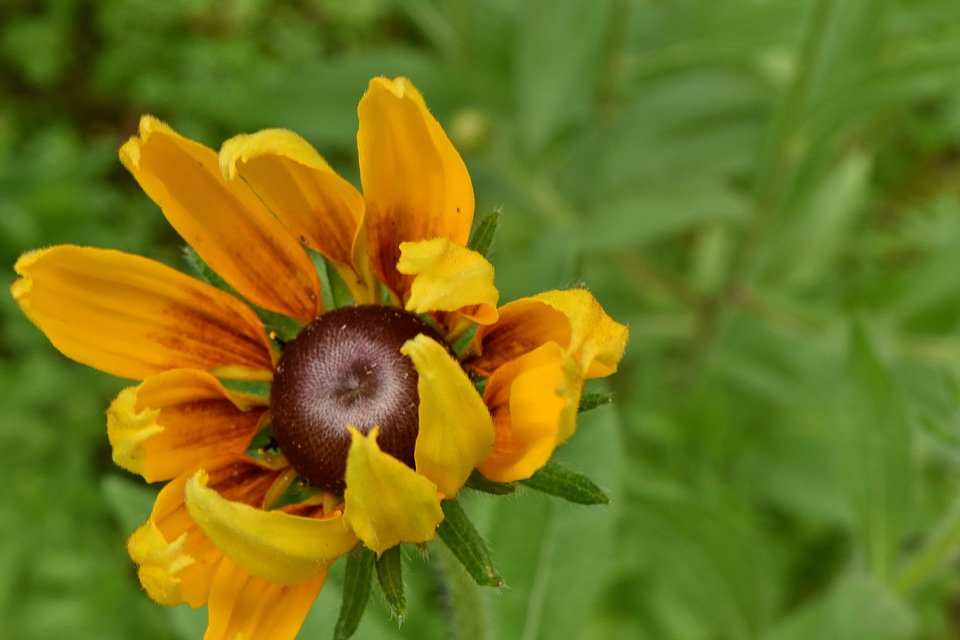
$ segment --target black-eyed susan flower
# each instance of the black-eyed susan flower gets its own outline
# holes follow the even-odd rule
[[[115,463],[151,482],[165,481],[149,519],[129,538],[128,549],[147,594],[162,605],[209,606],[207,638],[286,639],[295,637],[334,560],[359,546],[381,555],[404,543],[427,543],[434,538],[449,504],[476,471],[497,484],[530,478],[547,464],[555,447],[573,434],[584,380],[614,372],[628,336],[586,290],[553,291],[499,306],[492,265],[468,244],[474,215],[473,188],[464,163],[409,80],[376,78],[360,102],[358,143],[362,194],[336,174],[308,142],[286,130],[268,130],[232,138],[217,153],[148,116],[120,151],[120,159],[192,249],[207,282],[138,256],[89,247],[57,246],[27,253],[17,262],[12,294],[26,314],[68,358],[139,383],[120,392],[106,414]]]

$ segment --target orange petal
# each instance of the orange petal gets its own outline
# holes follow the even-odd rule
[[[398,273],[396,269],[402,242],[445,237],[462,246],[467,243],[474,212],[474,192],[466,166],[439,124],[429,111],[422,97],[409,80],[402,78],[391,80],[383,77],[372,79],[358,109],[360,122],[358,144],[361,179],[365,198],[371,257],[375,271],[391,291],[401,300],[409,289],[413,278]]]
[[[393,457],[381,451],[376,441],[380,427],[374,427],[366,437],[348,424],[352,439],[347,461],[344,522],[369,548],[379,554],[401,542],[420,543],[432,540],[443,515],[435,484]]]
[[[229,365],[264,371],[268,377],[273,365],[269,341],[256,314],[232,296],[163,265],[144,258],[115,251],[62,245],[23,254],[14,267],[20,277],[10,289],[24,313],[44,332],[56,348],[69,358],[122,378],[140,379],[175,368],[209,369]]]
[[[479,324],[490,324],[496,321],[498,316],[496,306],[500,294],[494,285],[494,268],[482,255],[463,246],[453,243],[446,237],[416,242],[405,242],[400,245],[401,255],[397,268],[400,273],[415,276],[405,306],[407,310],[418,314],[437,311],[458,312],[463,316]]]
[[[219,566],[211,588],[208,606],[209,621],[204,640],[235,640],[247,638],[253,640],[293,640],[296,636],[326,579],[327,569],[323,568],[316,577],[307,582],[296,585],[279,585],[257,578],[226,557]]]
[[[159,205],[169,222],[209,266],[250,301],[264,308],[308,322],[315,318],[321,308],[319,279],[312,262],[297,242],[258,198],[250,187],[241,181],[227,182],[221,174],[217,154],[211,149],[179,135],[165,124],[149,115],[140,120],[139,136],[131,138],[120,149],[120,159],[151,199]]]
[[[574,431],[581,386],[577,364],[557,343],[550,342],[510,362],[496,370],[489,380],[485,390],[484,399],[493,416],[496,434],[496,441],[492,455],[477,468],[488,478],[498,482],[507,482],[528,478],[548,461],[557,445],[570,436]]]
[[[358,303],[375,302],[372,276],[365,236],[361,236],[364,213],[364,198],[351,184],[339,176],[310,144],[292,131],[271,129],[248,135],[239,135],[225,142],[220,151],[220,167],[227,180],[235,180],[238,176],[248,183],[273,213],[283,222],[294,237],[334,262]]]
[[[149,482],[169,479],[188,471],[203,460],[227,453],[243,454],[258,429],[264,410],[250,410],[255,399],[229,393],[215,377],[205,371],[181,369],[150,376],[140,386],[123,389],[107,410],[107,427],[115,463],[127,470],[141,475]]]
[[[184,502],[186,482],[192,474],[192,470],[168,483],[158,496],[148,521],[130,537],[127,548],[131,558],[138,566],[138,572],[141,582],[151,598],[162,604],[173,605],[184,602],[195,608],[206,604],[214,574],[223,557],[223,552],[212,543],[191,518]],[[258,505],[282,472],[265,469],[247,459],[232,455],[205,462],[212,478],[210,483],[230,498]]]
[[[480,354],[467,361],[468,366],[487,376],[504,364],[548,342],[556,342],[568,350],[581,364],[584,379],[606,376],[615,371],[624,351],[628,335],[627,327],[612,320],[604,311],[593,295],[584,289],[545,292],[533,297],[516,300],[501,307],[499,320],[493,325],[478,327],[474,344],[479,346]]]

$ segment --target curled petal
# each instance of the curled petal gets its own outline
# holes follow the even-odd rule
[[[279,129],[270,129],[247,135],[239,135],[225,142],[220,151],[220,167],[225,178],[232,181],[239,177],[246,181],[287,228],[292,235],[333,262],[359,303],[373,303],[372,274],[363,227],[364,209],[363,196],[348,182],[339,176],[310,144],[293,132]]]
[[[594,296],[586,289],[574,289],[562,291],[551,291],[540,294],[535,297],[567,316],[571,327],[571,336],[568,348],[571,352],[578,354],[585,379],[605,377],[615,372],[618,364],[623,355],[628,337],[627,327],[612,320],[605,312]]]
[[[474,212],[474,192],[466,166],[437,121],[430,113],[421,95],[407,78],[374,78],[358,107],[359,120],[358,145],[361,180],[365,197],[371,257],[375,271],[394,294],[403,300],[413,278],[399,274],[396,267],[402,242],[445,237],[462,246],[467,243]]]
[[[488,457],[493,450],[494,429],[490,414],[465,372],[440,344],[422,334],[401,346],[401,353],[410,357],[418,373],[419,417],[420,426],[415,448],[416,471],[431,480],[446,498],[454,497],[476,466]]]
[[[496,433],[496,443],[492,454],[478,469],[489,479],[499,482],[507,482],[528,478],[548,461],[556,446],[568,438],[575,430],[577,407],[582,387],[576,362],[556,343],[550,342],[510,362],[496,370],[489,380],[485,390],[484,400],[492,412]]]
[[[366,437],[349,425],[352,441],[348,454],[345,478],[346,482],[344,520],[346,525],[372,550],[379,554],[401,542],[420,543],[432,540],[443,517],[436,485],[427,478],[381,450],[376,442],[380,427],[374,427]]]
[[[44,332],[57,349],[70,358],[116,376],[138,379],[175,368],[209,369],[230,365],[262,371],[268,376],[273,367],[270,343],[256,314],[232,296],[156,262],[117,251],[62,245],[23,254],[14,267],[20,277],[11,287],[12,294],[26,315]]]
[[[131,558],[138,566],[138,575],[149,596],[161,604],[172,605],[186,603],[195,609],[207,603],[212,580],[219,564],[223,559],[223,553],[199,528],[189,514],[184,502],[186,482],[191,474],[187,473],[169,482],[160,492],[147,522],[131,536],[127,548]],[[262,468],[249,460],[235,456],[227,456],[206,462],[212,476],[211,484],[232,498],[258,504],[276,481],[280,472]]]
[[[265,511],[260,508],[226,499],[215,490],[206,487],[208,476],[204,470],[199,470],[186,485],[186,504],[191,516],[203,532],[232,560],[258,578],[280,584],[299,584],[313,579],[323,572],[328,564],[351,549],[358,541],[345,527],[339,512],[323,519],[293,515],[280,511]]]
[[[251,411],[255,398],[229,393],[217,379],[205,371],[179,369],[151,376],[138,386],[123,389],[107,410],[107,428],[115,463],[127,470],[142,475],[148,482],[169,479],[187,471],[203,460],[227,453],[242,454],[258,429],[264,410]]]
[[[327,567],[323,567],[316,576],[305,582],[294,585],[273,583],[256,577],[228,558],[224,558],[218,568],[211,587],[208,608],[210,621],[203,640],[233,640],[245,638],[261,640],[294,640],[303,622],[326,579]]]
[[[494,268],[482,255],[444,237],[416,242],[405,242],[400,245],[401,256],[396,269],[402,274],[415,276],[404,308],[415,313],[422,313],[438,311],[458,312],[463,316],[479,324],[491,324],[498,318],[496,305],[500,295],[494,285]]]
[[[593,295],[584,289],[545,292],[533,297],[516,300],[501,307],[499,320],[495,324],[478,328],[474,341],[480,352],[466,363],[483,375],[489,375],[500,366],[548,342],[555,342],[561,345],[578,360],[581,366],[581,374],[586,379],[606,376],[614,372],[623,355],[628,335],[627,327],[614,321],[607,315]]]
[[[178,574],[195,563],[195,559],[183,551],[188,535],[182,534],[169,544],[160,531],[153,522],[149,521],[131,535],[127,545],[128,553],[138,566],[138,576],[143,587],[150,598],[160,604],[168,606],[176,606],[186,601],[181,591],[181,580]]]
[[[178,134],[167,125],[149,115],[140,120],[139,136],[131,138],[120,149],[120,159],[151,199],[159,205],[169,222],[211,268],[254,304],[307,322],[313,319],[321,308],[319,279],[311,261],[298,243],[245,183],[224,181],[216,152]]]

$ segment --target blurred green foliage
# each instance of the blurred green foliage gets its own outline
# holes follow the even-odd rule
[[[441,551],[407,575],[409,614],[401,630],[374,606],[361,624],[360,638],[448,638],[445,610],[477,639],[668,640],[897,640],[960,637],[960,332],[960,4],[953,0],[592,0],[304,0],[274,3],[267,0],[7,0],[0,4],[0,258],[8,266],[26,249],[64,242],[118,248],[180,265],[179,241],[116,159],[115,151],[147,111],[213,147],[236,133],[276,126],[294,129],[313,142],[341,173],[356,183],[356,106],[370,76],[411,76],[467,160],[478,196],[478,216],[503,208],[493,255],[503,300],[586,282],[614,317],[632,327],[627,358],[609,384],[615,403],[584,415],[577,436],[560,451],[562,463],[593,476],[613,498],[611,507],[578,507],[527,493],[503,500],[474,495],[466,505],[489,542],[508,588],[480,593],[437,582],[437,567],[451,563]],[[200,638],[204,613],[157,607],[141,593],[123,539],[148,513],[152,493],[110,463],[102,411],[124,383],[67,361],[23,318],[9,297],[0,297],[0,469],[0,638]],[[330,637],[336,616],[343,563],[338,563],[301,636]]]

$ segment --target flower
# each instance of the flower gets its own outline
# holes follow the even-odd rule
[[[500,483],[529,477],[547,462],[556,446],[572,435],[583,381],[613,373],[623,353],[628,330],[610,319],[587,290],[554,291],[498,306],[493,266],[467,245],[474,214],[473,188],[464,163],[408,79],[375,78],[360,103],[358,142],[362,194],[335,172],[307,142],[288,130],[268,130],[232,138],[216,153],[149,116],[142,117],[138,134],[121,147],[119,158],[194,252],[215,286],[145,258],[104,249],[63,245],[26,253],[18,260],[11,292],[21,308],[64,355],[102,371],[140,382],[120,392],[106,413],[114,462],[152,482],[165,481],[149,519],[131,537],[127,547],[147,595],[163,605],[209,606],[208,638],[294,638],[333,562],[360,543],[379,554],[399,544],[431,541],[443,517],[440,501],[453,499],[475,470]],[[338,305],[333,295],[339,285],[354,304]],[[277,328],[296,326],[287,337]]]

